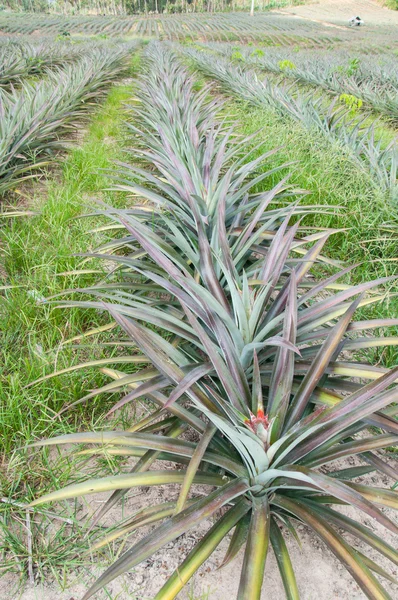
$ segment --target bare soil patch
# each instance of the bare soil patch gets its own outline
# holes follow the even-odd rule
[[[305,526],[299,524],[297,528],[301,543],[301,548],[291,535],[285,536],[303,600],[364,600],[365,596],[348,572],[321,541]],[[212,524],[210,520],[203,523],[197,530],[182,536],[162,549],[149,559],[107,586],[107,592],[103,591],[95,596],[96,600],[152,600],[170,575]],[[225,568],[218,570],[227,549],[229,537],[222,543],[187,586],[178,596],[179,600],[223,600],[236,597],[243,558],[243,551]],[[96,554],[92,563],[69,578],[67,584],[67,589],[63,590],[53,581],[33,587],[29,586],[18,589],[18,575],[7,574],[0,581],[0,599],[9,600],[80,600],[89,585],[104,569],[106,565],[96,562]],[[132,491],[124,507],[124,517],[146,506],[175,499],[178,494],[178,486],[165,486],[159,489],[151,488]],[[271,550],[268,559],[261,600],[285,600],[285,594],[274,555]],[[395,548],[396,544],[395,536],[365,514],[348,507],[340,507],[340,511],[369,527]],[[348,541],[357,549],[373,559],[394,577],[398,578],[398,567],[392,567],[390,561],[351,536],[346,536]],[[82,502],[82,513],[96,512],[108,495],[94,493]],[[391,480],[384,476],[370,474],[356,479],[359,482],[379,487],[389,487]],[[103,524],[109,526],[121,518],[120,507],[116,507],[107,517]],[[344,461],[335,461],[334,466],[351,466],[362,463],[354,456]],[[392,598],[398,598],[398,587],[384,580],[382,584],[389,592]],[[145,530],[138,530],[130,537],[125,550],[144,535]],[[195,493],[206,493],[204,488],[196,486]],[[394,520],[395,515],[391,509],[385,513]]]
[[[353,16],[359,15],[365,22],[364,28],[371,26],[377,26],[381,25],[390,26],[398,26],[398,11],[394,11],[386,8],[371,0],[312,0],[304,5],[287,8],[279,12],[319,22],[323,24],[348,25],[348,20]]]

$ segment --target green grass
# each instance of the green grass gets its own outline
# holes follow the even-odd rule
[[[103,190],[113,185],[105,169],[112,168],[114,161],[121,158],[126,139],[123,124],[126,118],[123,107],[134,91],[134,83],[127,82],[113,87],[103,105],[96,108],[88,123],[80,125],[77,139],[72,139],[71,150],[60,160],[61,165],[43,173],[43,180],[20,189],[14,198],[29,198],[28,209],[35,214],[0,220],[2,243],[0,285],[12,286],[0,293],[1,364],[0,369],[0,447],[2,467],[0,473],[1,496],[21,502],[29,501],[42,492],[96,473],[117,473],[120,460],[111,459],[89,460],[85,457],[70,459],[61,452],[28,451],[23,446],[36,439],[101,426],[112,399],[103,397],[64,414],[61,420],[55,416],[64,405],[79,399],[91,389],[106,382],[98,368],[89,368],[59,376],[28,388],[28,384],[57,370],[89,360],[112,356],[112,349],[101,347],[99,334],[89,338],[90,343],[62,343],[109,322],[109,318],[96,311],[76,308],[58,309],[40,300],[68,289],[90,284],[99,278],[96,274],[78,275],[70,273],[81,267],[81,258],[75,255],[99,244],[103,234],[93,234],[89,231],[100,224],[98,218],[77,218],[90,211],[98,199],[120,206],[125,205],[126,199],[120,194]],[[78,504],[61,514],[73,521],[73,526],[51,518],[36,509],[31,514],[32,541],[31,558],[38,581],[50,578],[63,590],[70,582],[70,575],[89,561],[78,554],[88,545],[82,534],[82,515]],[[28,575],[29,557],[25,509],[1,502],[0,507],[0,554],[6,558],[7,570],[20,574],[22,583]],[[116,427],[127,428],[135,418],[131,409],[117,416]],[[131,70],[132,76],[139,67],[139,56],[134,55]]]
[[[72,343],[61,347],[62,342],[106,323],[108,318],[93,310],[70,309],[60,310],[39,301],[64,290],[95,281],[95,275],[61,275],[79,268],[81,258],[73,256],[100,242],[100,235],[86,234],[96,223],[91,219],[74,219],[93,206],[96,199],[108,200],[120,205],[123,200],[118,194],[101,191],[111,183],[103,169],[110,168],[116,158],[120,158],[123,118],[122,105],[131,95],[132,85],[120,85],[112,89],[104,105],[96,111],[79,147],[75,145],[63,164],[61,171],[47,174],[47,181],[33,186],[34,197],[29,207],[36,212],[34,216],[9,219],[2,228],[4,255],[2,259],[7,284],[16,287],[2,292],[0,299],[0,329],[2,333],[0,379],[0,428],[1,452],[8,455],[16,446],[36,438],[86,426],[91,428],[104,412],[104,403],[98,402],[66,414],[62,421],[53,417],[64,404],[77,399],[102,381],[97,369],[90,369],[58,377],[27,389],[26,385],[44,375],[67,366],[102,356],[104,351],[95,345],[96,337],[92,338],[91,347],[74,348]]]
[[[330,237],[325,253],[332,258],[347,264],[360,263],[346,282],[357,283],[388,275],[398,275],[398,267],[396,236],[398,229],[397,215],[387,197],[375,188],[369,175],[350,160],[339,145],[333,145],[319,136],[305,131],[297,124],[283,120],[271,110],[253,108],[238,102],[229,102],[225,111],[236,123],[238,132],[247,135],[257,132],[252,145],[264,142],[252,156],[280,147],[279,151],[266,162],[265,168],[269,169],[288,163],[293,163],[270,177],[275,185],[284,174],[292,173],[290,181],[294,186],[310,192],[301,201],[306,204],[336,206],[333,215],[318,214],[305,220],[304,224],[345,230]],[[381,316],[395,318],[398,313],[398,299],[394,295],[398,290],[394,282],[391,286],[391,297],[367,310],[366,315],[372,319]],[[375,363],[380,361],[387,366],[395,366],[397,359],[396,349],[392,348],[373,350],[369,356]]]
[[[188,597],[187,600],[210,600],[210,591],[208,592],[203,592],[203,593],[199,595],[195,594],[194,589],[191,588],[188,593]]]

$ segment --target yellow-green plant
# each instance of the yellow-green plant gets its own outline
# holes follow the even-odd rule
[[[281,71],[292,70],[296,69],[296,65],[291,61],[289,60],[282,60],[278,62],[278,65]]]
[[[351,114],[355,114],[362,106],[363,105],[363,101],[355,96],[350,94],[346,94],[344,93],[339,96],[339,101],[343,104],[349,109]]]
[[[262,58],[265,56],[265,52],[262,49],[258,48],[257,47],[250,55],[251,57],[256,58]]]
[[[237,62],[244,62],[244,58],[243,54],[239,51],[233,51],[231,55],[231,60]]]

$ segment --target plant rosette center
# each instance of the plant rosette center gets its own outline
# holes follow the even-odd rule
[[[268,415],[265,415],[263,410],[259,409],[257,412],[257,416],[250,412],[250,419],[245,419],[245,425],[263,442],[265,451],[269,448],[270,443],[269,438],[270,427],[272,423],[268,420]]]

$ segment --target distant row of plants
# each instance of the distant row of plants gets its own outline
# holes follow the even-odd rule
[[[321,47],[333,43],[336,39],[335,31],[333,36],[325,34],[324,29],[321,25],[310,21],[292,22],[291,18],[271,13],[257,13],[255,19],[244,13],[200,13],[184,12],[180,14],[160,14],[127,16],[110,14],[104,15],[81,15],[69,16],[57,14],[30,14],[28,20],[24,14],[12,13],[0,13],[0,30],[6,33],[28,34],[39,31],[41,35],[52,34],[58,35],[66,32],[72,35],[96,35],[103,34],[111,36],[134,35],[162,39],[186,41],[199,39],[242,42],[249,39],[256,40],[271,46],[279,45],[288,46],[293,43],[310,47]]]
[[[89,54],[92,49],[92,44],[71,45],[67,43],[55,42],[51,40],[47,40],[36,43],[29,40],[12,37],[0,39],[0,87],[8,86],[11,84],[15,85],[28,76],[39,75],[43,74],[48,68],[60,67],[77,60],[85,55]]]
[[[20,88],[9,91],[0,88],[0,197],[7,191],[26,179],[36,176],[40,168],[48,163],[55,148],[62,146],[62,137],[72,129],[77,117],[87,112],[93,101],[98,99],[113,80],[127,69],[133,49],[137,47],[137,42],[129,44],[92,48],[88,55],[62,68],[53,68],[40,83],[23,82]]]
[[[349,94],[365,102],[374,110],[393,120],[398,120],[398,74],[395,64],[397,59],[382,57],[364,58],[353,57],[348,60],[337,53],[330,52],[326,56],[318,52],[316,56],[311,50],[293,54],[290,50],[269,49],[265,50],[259,49],[252,50],[242,47],[224,45],[211,47],[229,57],[250,66],[256,66],[264,70],[277,74],[339,94]]]
[[[261,80],[253,69],[243,69],[232,61],[218,56],[216,61],[210,53],[188,48],[183,50],[184,55],[192,60],[196,68],[208,76],[219,81],[225,90],[254,105],[271,107],[284,117],[292,118],[308,130],[315,130],[331,141],[340,143],[359,166],[369,172],[378,188],[388,195],[394,204],[398,202],[398,146],[394,140],[385,146],[381,140],[376,139],[373,125],[364,125],[363,121],[352,116],[353,108],[352,104],[357,98],[341,98],[342,103],[326,102],[323,97],[317,98],[314,94],[290,88],[285,85],[272,82],[268,79]]]
[[[29,13],[28,19],[26,14],[14,12],[0,12],[0,30],[9,34],[31,34],[39,31],[41,35],[62,35],[63,33],[76,34],[95,35],[103,33],[108,33],[111,35],[121,35],[129,32],[136,21],[136,17],[132,17],[109,15],[105,16],[101,15],[89,15],[67,16],[62,14],[34,13]]]
[[[323,278],[311,276],[315,265],[329,264],[321,254],[332,231],[307,231],[305,216],[331,209],[301,205],[286,176],[272,188],[265,165],[270,154],[248,158],[249,139],[240,139],[220,115],[221,100],[210,98],[206,87],[195,93],[195,83],[172,51],[156,43],[148,47],[130,131],[135,152],[115,170],[116,188],[131,195],[136,201],[123,211],[106,205],[95,212],[108,222],[100,228],[109,235],[108,241],[85,258],[106,261],[108,275],[95,286],[81,290],[82,300],[54,300],[61,307],[77,306],[107,311],[124,334],[117,344],[126,353],[117,359],[126,369],[103,368],[111,383],[82,397],[77,403],[89,402],[99,394],[124,393],[109,413],[140,399],[147,399],[147,411],[130,431],[88,431],[41,441],[34,445],[90,444],[83,454],[138,458],[133,468],[113,476],[80,481],[35,500],[32,506],[112,490],[112,494],[91,523],[90,530],[134,486],[181,485],[178,498],[131,513],[109,530],[94,533],[93,552],[147,524],[157,526],[124,552],[85,594],[84,600],[167,544],[212,517],[213,524],[156,595],[156,600],[172,600],[234,527],[224,565],[246,546],[237,599],[260,600],[267,554],[273,549],[288,599],[300,597],[284,534],[298,538],[297,522],[309,526],[345,566],[368,598],[392,598],[377,578],[396,581],[384,568],[357,548],[356,540],[398,564],[398,551],[371,528],[337,510],[342,504],[354,507],[396,534],[398,528],[382,508],[398,509],[398,492],[370,486],[357,478],[373,472],[395,479],[395,471],[379,451],[397,444],[398,368],[391,371],[348,358],[347,353],[375,345],[398,344],[398,339],[373,336],[369,332],[398,323],[395,318],[353,322],[356,309],[382,301],[391,277],[351,287],[343,282],[352,267],[338,268]],[[174,462],[179,468],[150,470],[156,461]],[[358,455],[358,464],[344,464],[344,457]],[[126,367],[142,363],[144,368],[133,373]],[[193,484],[207,486],[204,495]],[[260,183],[264,191],[252,192]]]

